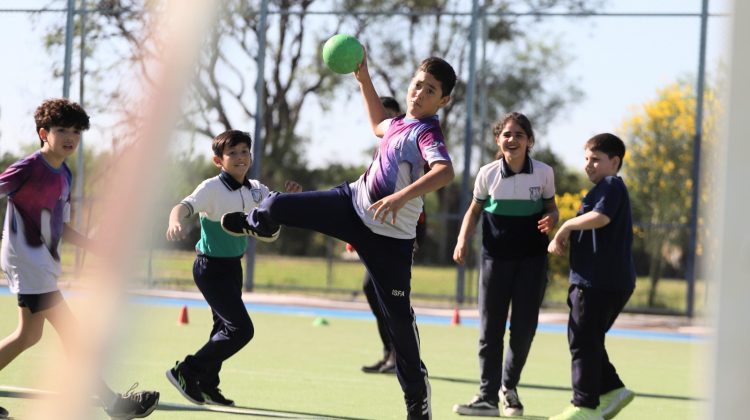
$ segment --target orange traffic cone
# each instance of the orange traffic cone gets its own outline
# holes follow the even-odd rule
[[[187,325],[188,323],[188,317],[187,306],[183,305],[180,311],[177,323],[179,324],[177,325]]]
[[[454,312],[451,320],[451,324],[452,326],[456,326],[460,325],[460,316],[459,309],[456,307],[454,310]]]

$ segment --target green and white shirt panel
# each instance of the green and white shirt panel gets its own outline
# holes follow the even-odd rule
[[[220,175],[203,181],[190,195],[180,202],[189,209],[189,216],[198,213],[201,227],[201,237],[196,246],[196,251],[201,254],[216,257],[237,257],[244,254],[247,244],[247,238],[231,236],[222,230],[220,223],[222,214],[241,211],[246,213],[257,207],[271,193],[267,187],[256,180],[246,180],[242,185],[223,171]]]
[[[510,216],[527,216],[541,212],[544,208],[543,200],[554,198],[555,193],[554,176],[552,168],[543,162],[528,158],[523,171],[517,174],[509,174],[503,159],[499,159],[480,168],[476,180],[473,194],[476,201],[483,203],[483,209],[492,214]]]
[[[484,251],[495,257],[508,258],[518,258],[546,253],[547,236],[538,230],[537,223],[544,211],[544,200],[554,199],[555,189],[553,168],[546,164],[528,157],[520,173],[513,173],[502,158],[480,168],[476,178],[473,194],[474,200],[481,204],[483,209],[483,243]]]

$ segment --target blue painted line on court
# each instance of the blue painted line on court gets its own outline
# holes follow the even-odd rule
[[[373,314],[369,311],[287,305],[255,303],[247,303],[246,307],[250,313],[256,312],[330,318],[365,319],[374,320]],[[704,341],[706,337],[699,335],[631,329],[612,329],[608,332],[608,336],[612,336],[643,339],[682,341]],[[131,296],[129,300],[134,303],[150,305],[168,306],[209,307],[204,300],[183,298],[144,296]],[[450,325],[452,318],[445,316],[423,315],[417,315],[417,322],[427,324]],[[567,325],[547,323],[540,323],[536,331],[540,332],[557,333],[567,333]],[[479,323],[477,319],[465,318],[460,324],[467,326],[478,327]],[[0,287],[0,295],[10,295],[9,290],[5,287]],[[66,296],[75,293],[65,292]]]
[[[331,318],[364,319],[374,320],[373,314],[369,311],[287,305],[254,303],[249,303],[245,306],[251,314],[255,312],[268,313],[277,313],[293,315]],[[705,341],[705,336],[689,334],[641,330],[635,329],[612,329],[608,332],[608,336],[644,339],[682,341]],[[202,300],[162,297],[133,296],[131,302],[151,305],[201,307],[208,307],[207,303]],[[423,315],[417,314],[417,323],[446,325],[450,325],[451,317],[445,316]],[[567,326],[562,324],[540,323],[536,330],[540,332],[557,333],[567,334]],[[461,325],[478,327],[479,322],[476,318],[462,319]]]

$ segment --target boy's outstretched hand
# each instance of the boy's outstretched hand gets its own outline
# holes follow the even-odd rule
[[[183,225],[179,222],[173,222],[171,220],[167,230],[166,235],[167,240],[172,241],[177,241],[181,240],[185,238],[187,233],[183,229]]]
[[[378,220],[382,223],[384,223],[390,214],[390,223],[395,225],[398,211],[406,204],[405,196],[397,192],[387,196],[379,200],[368,207],[368,211],[375,210],[373,217],[373,220]]]
[[[558,231],[554,237],[550,242],[548,246],[548,252],[560,256],[564,255],[567,250],[570,235],[570,231],[562,227]]]
[[[286,193],[287,192],[293,193],[300,192],[303,190],[302,186],[298,183],[294,181],[290,180],[286,180],[284,185]]]

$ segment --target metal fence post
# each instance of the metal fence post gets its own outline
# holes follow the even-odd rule
[[[470,31],[470,42],[468,70],[468,78],[466,90],[466,115],[464,135],[464,164],[460,196],[459,201],[459,209],[458,214],[460,215],[464,212],[468,205],[469,186],[471,166],[471,153],[473,145],[473,119],[475,83],[477,27],[479,19],[479,0],[472,0],[472,9]],[[460,305],[464,300],[465,270],[465,265],[457,264],[456,285],[456,303]],[[463,220],[459,215],[459,220]]]

